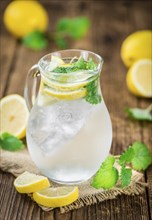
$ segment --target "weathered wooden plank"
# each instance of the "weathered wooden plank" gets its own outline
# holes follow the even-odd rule
[[[5,90],[8,85],[9,74],[10,72],[13,68],[15,61],[15,55],[16,55],[15,51],[17,43],[16,44],[16,39],[10,36],[9,32],[8,34],[3,24],[3,13],[7,5],[7,2],[3,2],[3,5],[1,2],[0,13],[1,17],[0,18],[0,27],[1,25],[0,34],[0,65],[0,78],[1,82],[0,89],[0,98],[5,95]]]

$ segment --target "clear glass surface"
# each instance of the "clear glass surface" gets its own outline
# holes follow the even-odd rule
[[[89,51],[77,50],[66,50],[49,54],[43,57],[38,63],[37,70],[40,72],[41,78],[38,94],[30,113],[27,129],[27,142],[29,151],[32,159],[41,172],[52,180],[59,183],[66,184],[76,184],[84,181],[93,176],[107,156],[108,156],[111,145],[112,137],[112,130],[111,121],[101,93],[100,84],[100,74],[103,62],[102,58],[98,55]],[[64,74],[65,73],[57,73],[53,71],[54,68],[61,59],[64,61],[64,65],[66,65],[81,57],[87,62],[91,58],[97,66],[94,70],[80,70]],[[101,102],[94,104],[89,103],[85,98],[87,94],[86,85],[96,79],[97,94],[101,97]],[[59,60],[54,60],[54,56],[60,58]],[[27,84],[26,90],[30,89]],[[30,99],[27,95],[25,99]]]

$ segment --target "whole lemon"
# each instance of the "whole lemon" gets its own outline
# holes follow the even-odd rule
[[[140,59],[152,59],[152,31],[148,30],[143,30],[134,33],[128,36],[124,41],[121,47],[121,57],[124,63],[127,67],[129,67],[136,61]]]
[[[45,32],[48,24],[48,16],[46,10],[42,7],[41,3],[40,5],[37,1],[29,1],[24,0],[20,1],[14,1],[9,4],[5,10],[4,15],[4,23],[7,29],[15,36],[20,38],[25,36],[31,32],[35,31],[33,30],[38,30],[42,32]]]

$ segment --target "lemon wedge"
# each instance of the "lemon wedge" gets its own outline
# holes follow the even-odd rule
[[[38,192],[34,192],[33,194],[33,198],[38,204],[49,207],[58,207],[65,206],[70,204],[76,200],[77,200],[79,195],[78,191],[78,187],[74,187],[70,186],[72,187],[66,187],[48,188],[44,189]]]
[[[127,74],[126,80],[128,88],[134,95],[143,97],[150,98],[152,97],[152,61],[148,59],[142,59],[144,60],[140,60],[134,63],[132,67],[129,70]]]
[[[21,138],[25,137],[26,131],[26,127],[29,114],[29,112],[28,112],[24,98],[16,94],[12,94],[14,95],[9,95],[1,99],[0,104],[0,110],[1,120],[0,133],[6,132],[10,133],[19,138]]]
[[[25,172],[16,178],[14,182],[14,185],[16,189],[19,193],[31,193],[41,190],[50,186],[50,182],[49,182],[48,178],[47,178],[43,176],[38,175],[30,173],[26,171],[27,172]]]
[[[51,62],[55,62],[59,65],[64,65],[65,63],[64,62],[60,57],[52,55],[51,58]]]

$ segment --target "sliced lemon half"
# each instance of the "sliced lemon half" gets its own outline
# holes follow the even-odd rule
[[[73,100],[82,98],[86,96],[87,92],[86,88],[82,88],[78,90],[71,91],[69,92],[70,91],[65,91],[61,92],[59,89],[59,91],[46,86],[43,87],[43,92],[51,96],[61,100]]]
[[[25,172],[16,178],[14,182],[14,185],[16,189],[19,193],[31,193],[41,190],[50,186],[50,182],[49,182],[48,178],[47,178],[43,176],[38,175],[30,173],[26,171],[27,172]]]
[[[144,60],[140,60],[133,64],[133,65],[129,70],[127,74],[126,80],[128,88],[134,95],[143,97],[150,98],[152,97],[152,60],[146,59],[142,59]]]
[[[59,207],[68,205],[72,203],[78,199],[79,193],[78,191],[78,187],[58,187],[56,188],[50,188],[44,189],[38,192],[33,193],[33,199],[39,204],[48,207]]]
[[[13,95],[9,95],[1,99],[0,104],[0,110],[1,120],[0,133],[6,132],[10,133],[19,138],[21,138],[25,137],[26,131],[26,127],[29,114],[24,98],[19,95],[15,94],[11,94]]]

